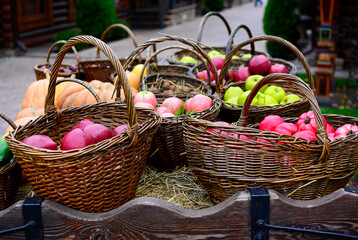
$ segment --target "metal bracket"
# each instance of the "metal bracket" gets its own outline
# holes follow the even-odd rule
[[[270,204],[270,197],[268,192],[266,188],[248,188],[251,195],[251,240],[269,240],[269,229],[263,225],[269,224],[270,214],[269,210]]]
[[[43,226],[42,222],[41,205],[43,198],[26,198],[24,202],[23,203],[22,208],[24,224],[26,224],[30,222],[34,222],[35,224],[29,227],[25,228],[25,232],[26,240],[42,240],[43,238]]]

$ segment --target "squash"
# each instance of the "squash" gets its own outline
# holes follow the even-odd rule
[[[139,76],[136,76],[138,75],[134,73],[127,70],[126,73],[129,83],[130,86],[136,90],[139,91],[140,80]],[[114,80],[114,85],[118,79],[118,75],[117,75]]]
[[[15,121],[22,118],[29,117],[35,117],[40,116],[44,114],[44,108],[37,108],[34,106],[30,108],[25,108],[20,111],[20,113],[19,111],[15,117]]]
[[[35,120],[38,116],[34,116],[36,117],[28,117],[20,118],[14,121],[15,125],[17,126],[24,125],[31,120]],[[6,129],[5,134],[13,130],[14,129],[10,126]]]

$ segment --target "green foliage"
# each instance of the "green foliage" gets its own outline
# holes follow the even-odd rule
[[[78,0],[76,3],[76,8],[77,12],[75,14],[75,20],[76,26],[80,28],[84,34],[91,35],[99,38],[106,29],[111,25],[119,22],[117,18],[114,2],[113,0],[100,0],[102,1],[94,0]],[[111,33],[112,36],[115,33]],[[119,35],[123,35],[122,33]],[[112,31],[117,32],[119,31]]]
[[[294,44],[296,44],[299,37],[299,32],[297,26],[300,20],[298,13],[297,15],[298,0],[288,0],[284,1],[280,0],[268,0],[265,10],[263,20],[264,30],[265,34],[270,35],[278,36]],[[286,47],[280,44],[274,42],[268,41],[266,47],[267,45],[267,50],[272,57],[287,59],[291,58],[293,53]]]
[[[66,29],[68,30],[64,30],[57,34],[53,37],[53,42],[55,42],[61,40],[66,40],[66,41],[72,37],[73,37],[83,34],[76,29]],[[79,43],[81,44],[76,44],[75,47],[77,51],[88,48],[88,44],[86,43]],[[59,44],[58,47],[59,48],[64,44]]]
[[[225,0],[201,0],[201,1],[204,5],[204,13],[206,13],[212,11],[220,11],[224,9],[224,6]]]

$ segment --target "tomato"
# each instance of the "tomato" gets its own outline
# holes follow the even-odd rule
[[[274,130],[279,124],[284,123],[284,120],[278,115],[269,115],[264,118],[259,125],[259,129],[263,131],[274,131]]]
[[[292,135],[296,133],[297,131],[297,127],[296,125],[292,123],[287,123],[285,122],[280,124],[273,130],[276,132],[282,134],[288,135]]]
[[[311,131],[307,130],[303,131],[300,131],[293,135],[297,138],[303,138],[309,141],[316,140],[317,140],[317,137],[315,133]]]
[[[316,122],[313,111],[308,111],[308,112],[301,114],[296,124],[298,131],[311,131],[315,133],[316,133],[317,129]],[[327,123],[324,117],[323,118],[325,128],[327,127]]]
[[[350,124],[346,124],[338,128],[337,129],[335,133],[335,138],[345,137],[352,134],[358,134],[358,126],[357,126]]]

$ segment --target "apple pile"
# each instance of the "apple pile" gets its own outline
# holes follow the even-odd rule
[[[266,85],[261,88],[252,101],[251,105],[263,105],[268,106],[280,104],[285,104],[301,100],[301,97],[295,94],[286,94],[285,90],[281,87],[273,85]],[[244,105],[246,99],[257,82],[264,77],[261,75],[250,75],[245,82],[245,92],[241,87],[237,86],[232,86],[228,88],[225,92],[223,100],[228,103],[240,105]]]
[[[184,114],[188,114],[188,115],[193,113],[202,111],[209,108],[213,106],[213,100],[209,97],[205,95],[199,94],[187,99],[184,103],[180,98],[174,96],[166,98],[161,104],[158,104],[157,98],[156,98],[155,94],[149,91],[141,91],[134,97],[134,101],[135,107],[142,107],[152,109],[156,111],[161,117],[168,117],[179,116]]]
[[[315,119],[313,111],[309,111],[300,115],[296,123],[289,123],[284,121],[280,116],[276,115],[271,115],[267,116],[261,121],[259,125],[259,129],[263,131],[271,131],[276,132],[280,134],[291,135],[296,137],[296,138],[300,137],[309,141],[313,141],[317,140],[316,131],[317,133],[317,128]],[[323,116],[324,125],[330,141],[340,138],[345,137],[352,134],[358,134],[358,126],[350,124],[346,124],[335,129],[334,129],[332,125],[328,124],[325,118]]]
[[[96,123],[88,119],[83,119],[80,123],[73,127],[70,131],[66,133],[62,139],[60,148],[57,143],[52,140],[49,136],[43,135],[33,135],[24,139],[23,143],[34,147],[46,149],[51,150],[66,150],[79,149],[102,141],[113,137],[119,135],[125,131],[127,124],[123,124],[116,127],[113,131],[109,128],[104,125]]]

